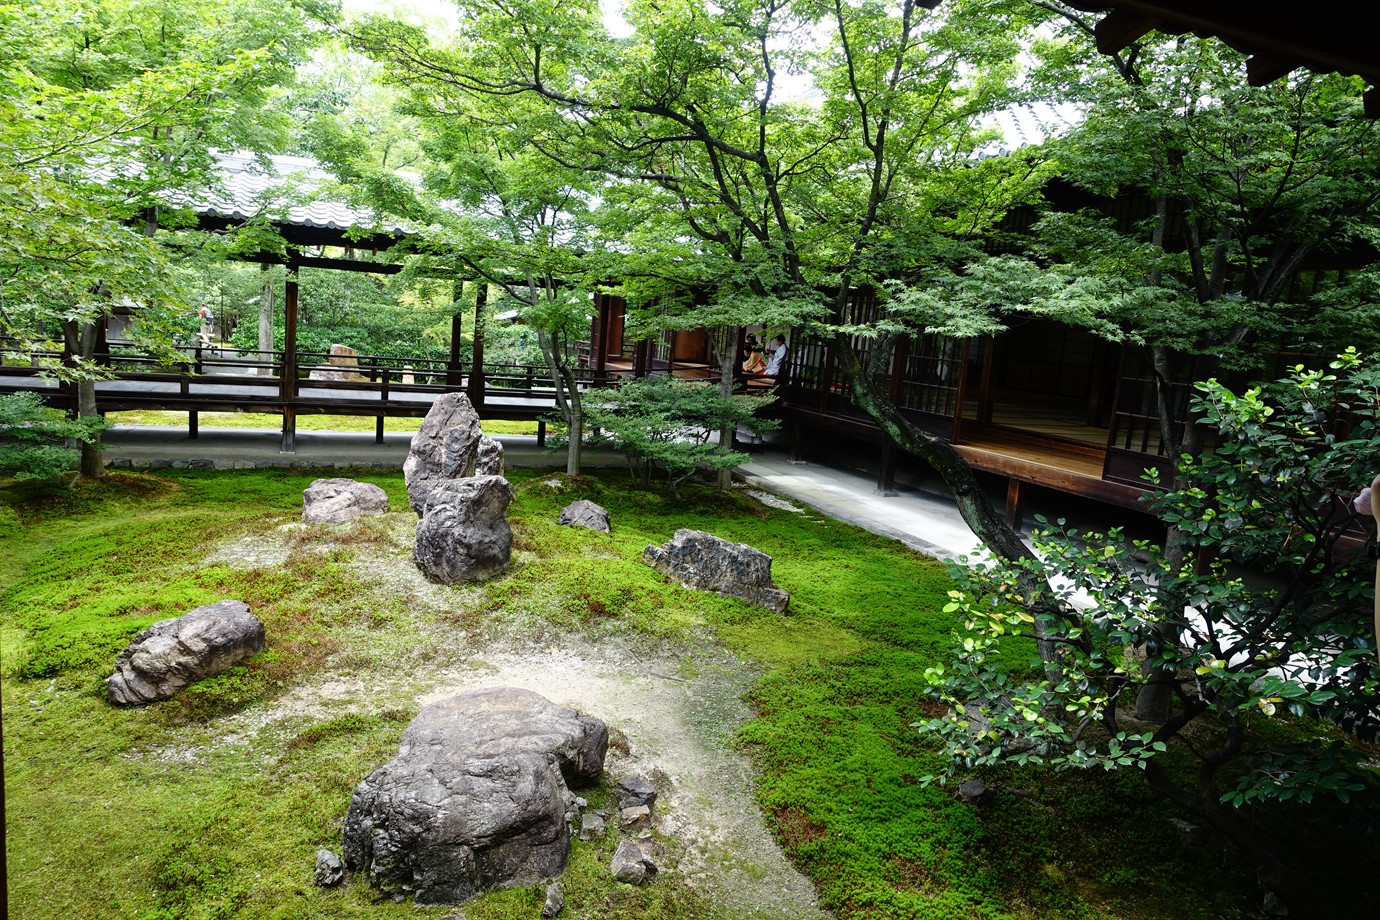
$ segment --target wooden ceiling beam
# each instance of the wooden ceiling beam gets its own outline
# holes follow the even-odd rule
[[[1264,86],[1275,81],[1304,66],[1304,62],[1293,56],[1268,54],[1261,53],[1250,57],[1247,62],[1247,77],[1249,85],[1257,87]]]
[[[1106,15],[1094,28],[1097,49],[1100,53],[1108,55],[1117,53],[1159,26],[1160,22],[1157,18],[1133,10],[1115,9]]]

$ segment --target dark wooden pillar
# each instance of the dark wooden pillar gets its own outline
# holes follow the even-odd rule
[[[876,491],[883,496],[894,496],[898,494],[895,488],[895,476],[897,464],[897,451],[889,441],[881,446],[879,473]]]
[[[952,426],[950,437],[950,441],[955,444],[960,442],[965,404],[965,395],[968,384],[969,364],[971,354],[972,338],[965,338],[962,345],[958,377],[954,403]]]
[[[189,439],[197,439],[199,435],[199,414],[197,410],[190,410],[188,414],[188,425]]]
[[[635,377],[646,377],[651,359],[652,345],[652,338],[645,338],[637,343],[634,354],[634,364],[633,373]]]
[[[460,311],[459,306],[463,297],[463,281],[455,281],[453,288],[453,311],[450,335],[450,343],[445,378],[446,388],[463,386],[463,376],[460,360],[460,355],[463,326],[463,315]]]
[[[485,395],[484,360],[484,347],[486,327],[485,309],[487,301],[487,283],[481,280],[477,284],[477,291],[475,301],[475,318],[471,367],[467,387],[469,399],[476,408],[483,406]]]
[[[607,385],[607,364],[611,323],[612,297],[605,294],[595,294],[596,317],[591,344],[592,357],[594,362],[593,373],[593,381],[595,386],[601,387]]]
[[[997,362],[998,344],[998,337],[988,336],[984,338],[983,365],[980,372],[980,380],[976,418],[979,423],[987,424],[991,423],[993,412],[993,381],[994,369]]]
[[[1008,479],[1005,514],[1008,525],[1019,532],[1022,525],[1024,504],[1023,482],[1013,477]]]
[[[909,336],[903,336],[898,341],[894,349],[888,382],[889,399],[895,405],[900,405],[903,391],[903,382],[911,348],[911,340]]]
[[[298,393],[298,358],[297,351],[298,289],[297,264],[290,260],[284,295],[285,337],[280,393],[284,404],[281,452],[295,453],[295,404]]]

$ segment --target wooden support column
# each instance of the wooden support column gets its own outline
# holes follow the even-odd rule
[[[793,422],[791,428],[791,441],[790,454],[788,462],[795,464],[803,463],[803,426],[798,422]]]
[[[375,443],[383,443],[384,437],[385,416],[379,415],[376,420]]]
[[[450,344],[445,379],[446,388],[463,386],[463,376],[460,360],[460,354],[463,325],[463,315],[456,306],[452,318],[450,336]],[[462,301],[464,281],[455,281],[453,287],[453,304],[457,305]]]
[[[965,405],[965,395],[968,383],[969,362],[971,354],[972,338],[964,338],[962,347],[953,414],[952,430],[950,436],[950,441],[955,444],[960,443]]]
[[[472,360],[467,388],[468,395],[472,404],[477,408],[483,406],[485,395],[484,360],[484,348],[486,328],[485,308],[487,301],[487,283],[481,280],[477,284],[477,290],[475,302],[475,320],[473,341]]]
[[[282,377],[280,383],[280,391],[284,404],[281,453],[295,453],[295,403],[298,393],[297,371],[298,367],[297,344],[298,294],[297,262],[290,260],[284,294],[285,336]]]
[[[876,490],[878,494],[889,497],[895,496],[899,493],[895,490],[895,476],[897,464],[897,453],[893,445],[889,442],[881,445],[879,473]]]
[[[890,401],[895,405],[900,405],[903,391],[903,380],[911,349],[911,341],[910,336],[902,336],[896,345],[893,354],[893,360],[888,379],[888,393]]]
[[[1005,514],[1008,525],[1019,532],[1023,521],[1024,497],[1022,493],[1022,482],[1013,477],[1008,479]]]
[[[607,359],[609,347],[609,334],[611,323],[611,296],[603,294],[596,294],[596,325],[591,343],[592,356],[594,361],[593,386],[600,387],[607,385]]]
[[[997,361],[998,339],[993,336],[986,336],[984,340],[983,363],[980,374],[980,380],[976,421],[985,424],[991,424],[993,412],[993,379],[994,369]]]
[[[538,419],[537,446],[544,448],[546,445],[546,421]]]
[[[199,414],[197,410],[190,410],[188,414],[189,417],[188,424],[189,439],[197,439],[199,435]]]

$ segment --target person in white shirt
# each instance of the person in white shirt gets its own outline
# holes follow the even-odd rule
[[[787,349],[785,335],[777,335],[775,339],[776,345],[771,357],[763,374],[766,376],[777,376],[780,372],[787,355]]]

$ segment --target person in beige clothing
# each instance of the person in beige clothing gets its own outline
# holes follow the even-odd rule
[[[1356,511],[1361,514],[1369,514],[1373,516],[1380,528],[1380,475],[1377,475],[1370,486],[1362,491],[1360,495],[1355,499],[1354,506]],[[1380,649],[1380,559],[1377,560],[1375,603],[1375,630],[1377,642],[1377,648]]]

